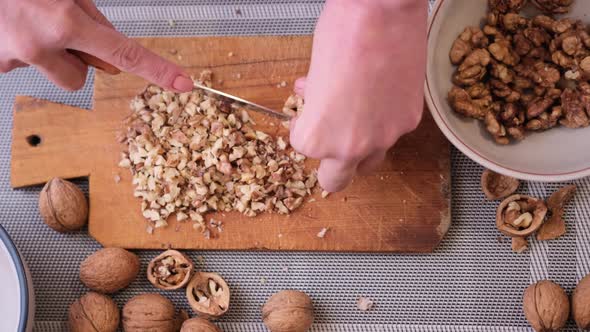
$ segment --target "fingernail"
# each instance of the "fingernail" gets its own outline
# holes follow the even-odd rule
[[[173,82],[172,87],[177,90],[183,92],[191,91],[193,88],[193,81],[185,76],[180,75],[175,78]]]

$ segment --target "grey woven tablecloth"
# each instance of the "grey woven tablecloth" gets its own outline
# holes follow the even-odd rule
[[[455,150],[452,158],[453,174],[453,220],[449,233],[435,253],[426,255],[352,254],[255,252],[189,252],[195,260],[201,254],[205,259],[197,268],[219,272],[225,276],[232,290],[231,310],[220,322],[225,331],[265,331],[260,319],[259,308],[271,293],[286,288],[302,289],[311,295],[316,305],[317,319],[313,331],[530,331],[521,310],[522,291],[533,280],[552,278],[570,291],[581,277],[590,271],[590,180],[578,180],[579,191],[567,212],[568,234],[555,241],[540,243],[533,241],[531,251],[521,255],[512,254],[509,239],[501,240],[494,226],[495,204],[485,201],[479,187],[479,178],[482,168]],[[13,238],[31,269],[36,293],[36,331],[64,331],[68,305],[87,290],[78,280],[78,267],[83,258],[101,247],[83,231],[65,236],[52,231],[40,220],[37,205],[39,188],[12,190],[9,185],[11,126],[11,108],[15,94],[25,94],[86,108],[91,106],[92,74],[82,92],[69,93],[58,90],[32,69],[20,69],[0,77],[0,222]],[[245,1],[185,0],[170,1],[154,0],[100,0],[98,5],[120,30],[131,36],[180,35],[301,34],[311,34],[323,3],[314,0],[298,1],[276,0]],[[114,297],[121,307],[131,296],[148,291],[154,291],[143,273],[129,288]],[[561,184],[528,183],[521,188],[522,192],[545,197]],[[375,307],[367,312],[358,311],[356,301],[359,296],[365,296],[375,301]],[[184,297],[184,292],[165,292],[178,306],[190,311]],[[144,267],[157,252],[141,250],[140,254]],[[88,183],[81,181],[80,185],[86,189]],[[236,8],[241,8],[241,15],[236,14]]]

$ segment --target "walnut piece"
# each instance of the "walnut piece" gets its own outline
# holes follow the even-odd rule
[[[148,265],[147,274],[148,279],[155,287],[166,290],[172,290],[181,288],[187,285],[193,275],[194,269],[194,264],[190,258],[178,251],[174,250],[167,250],[154,258]]]
[[[525,291],[523,297],[523,310],[526,318],[530,325],[538,332],[545,332],[558,331],[564,327],[569,316],[570,310],[570,304],[567,296],[564,290],[560,286],[553,282],[548,280],[543,280],[529,286]]]
[[[483,119],[486,114],[486,110],[476,101],[479,99],[473,99],[466,90],[463,89],[456,86],[452,86],[454,87],[449,91],[448,96],[448,100],[450,104],[456,112],[468,117],[479,119]]]
[[[370,299],[366,297],[359,297],[357,301],[357,308],[362,311],[369,311],[374,306],[374,302]]]
[[[227,284],[221,276],[215,273],[203,272],[197,272],[190,281],[186,290],[186,295],[190,306],[199,316],[208,319],[215,319],[226,313],[229,308],[230,302],[230,290]]]
[[[482,189],[484,193],[489,200],[496,200],[504,198],[509,196],[513,194],[518,188],[520,184],[519,180],[511,177],[496,173],[490,170],[485,169],[481,177],[481,183]]]
[[[528,240],[524,237],[512,237],[512,251],[519,254],[522,253],[528,249]]]
[[[544,221],[545,216],[547,212],[547,207],[543,201],[533,197],[517,194],[507,198],[498,206],[496,217],[496,226],[499,231],[508,236],[515,237],[524,237],[528,236],[537,230],[541,226]]]
[[[461,64],[466,56],[472,52],[473,48],[487,47],[488,41],[482,30],[476,27],[467,27],[458,37],[453,44],[449,55],[451,62],[456,65]]]
[[[300,206],[317,184],[316,170],[305,169],[305,157],[293,150],[283,138],[275,137],[255,129],[255,124],[247,112],[221,101],[199,89],[183,93],[174,93],[150,84],[146,89],[131,102],[132,114],[126,120],[126,150],[123,154],[119,166],[129,169],[135,189],[134,195],[142,200],[141,212],[153,229],[166,226],[169,217],[175,216],[177,221],[193,221],[196,229],[210,235],[210,231],[205,223],[204,215],[211,212],[223,212],[238,211],[250,217],[266,212],[289,214]],[[284,111],[300,112],[303,107],[303,98],[293,95],[286,101]],[[211,86],[212,71],[203,71],[199,82]]]
[[[547,204],[550,214],[549,218],[539,229],[536,235],[537,240],[550,240],[555,239],[565,234],[566,230],[566,226],[563,217],[564,211],[564,207],[571,199],[575,193],[576,189],[576,185],[570,185],[560,189],[552,194],[547,200]]]

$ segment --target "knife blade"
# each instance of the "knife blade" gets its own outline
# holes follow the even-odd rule
[[[263,106],[232,95],[197,83],[195,81],[194,85],[195,87],[203,90],[209,93],[214,94],[219,97],[222,101],[226,101],[231,103],[233,108],[240,108],[240,107],[249,109],[253,111],[262,113],[279,119],[283,121],[291,120],[291,117],[288,115]]]

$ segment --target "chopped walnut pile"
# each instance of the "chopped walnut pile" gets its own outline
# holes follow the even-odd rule
[[[483,28],[467,26],[454,42],[449,54],[450,60],[458,68],[452,78],[454,84],[448,95],[448,102],[454,111],[462,115],[483,121],[486,129],[498,144],[507,144],[524,139],[526,132],[547,130],[560,125],[570,128],[590,127],[590,65],[590,35],[582,22],[566,18],[557,19],[544,14],[529,19],[517,13],[527,4],[526,0],[489,0],[489,10]],[[531,2],[548,15],[567,12],[574,0],[532,0]]]
[[[275,137],[253,128],[254,123],[245,110],[239,110],[197,89],[190,92],[178,94],[150,85],[131,102],[132,115],[126,120],[128,126],[125,141],[128,150],[123,153],[119,166],[130,169],[135,187],[135,196],[142,199],[141,208],[144,217],[156,228],[167,225],[166,219],[173,214],[178,221],[192,220],[204,232],[208,231],[203,215],[209,212],[221,212],[238,211],[250,217],[263,212],[277,212],[285,215],[298,208],[317,183],[316,171],[307,171],[304,167],[305,157],[292,150],[284,137]],[[198,80],[210,87],[211,81],[211,71],[204,71]],[[287,100],[286,108],[301,107],[294,96]]]

